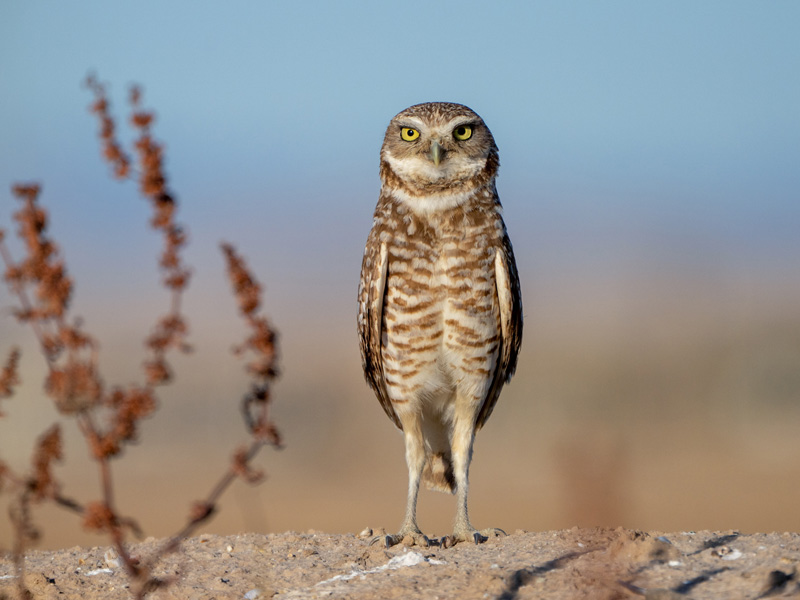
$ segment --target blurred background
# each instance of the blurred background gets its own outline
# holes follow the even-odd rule
[[[219,241],[233,241],[265,287],[265,310],[280,331],[283,374],[275,391],[274,416],[285,437],[285,450],[264,452],[257,462],[270,476],[260,487],[236,483],[205,532],[358,531],[367,526],[395,529],[401,520],[407,482],[402,439],[362,379],[355,324],[356,294],[362,252],[379,189],[378,152],[389,118],[411,104],[439,99],[467,104],[485,119],[499,145],[502,166],[498,186],[522,279],[526,330],[518,372],[477,441],[471,477],[470,513],[475,526],[537,530],[602,525],[662,530],[737,529],[745,531],[800,530],[800,76],[800,4],[791,1],[557,2],[240,2],[34,3],[10,0],[0,6],[0,227],[14,231],[12,183],[39,180],[53,233],[77,283],[71,311],[101,343],[101,366],[107,386],[142,382],[143,340],[169,303],[155,270],[162,240],[147,225],[151,211],[133,183],[115,181],[100,156],[96,120],[87,110],[92,98],[81,84],[90,71],[107,84],[122,141],[129,141],[127,91],[132,82],[144,87],[144,105],[157,111],[156,135],[166,146],[166,170],[191,240],[184,256],[195,272],[185,302],[195,353],[172,359],[177,381],[160,391],[161,408],[115,467],[119,504],[156,537],[177,531],[193,501],[206,493],[245,436],[237,405],[248,383],[231,349],[245,334],[224,271]],[[41,388],[46,366],[30,332],[11,317],[14,300],[4,287],[0,291],[0,354],[21,346],[23,386],[1,407],[0,458],[19,470],[27,468],[35,438],[57,419],[67,431],[66,460],[58,471],[65,494],[87,501],[99,498],[96,471],[73,424],[55,414]],[[44,548],[103,543],[61,510],[38,509]],[[446,534],[452,524],[454,498],[423,491],[418,520],[427,534]],[[0,548],[9,548],[11,531],[2,509]]]

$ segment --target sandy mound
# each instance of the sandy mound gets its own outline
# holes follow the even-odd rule
[[[366,598],[538,598],[557,599],[668,598],[721,599],[776,597],[800,597],[797,569],[800,562],[800,534],[741,534],[730,532],[647,533],[621,529],[577,529],[536,533],[517,532],[507,537],[493,539],[482,545],[461,544],[449,549],[370,545],[366,537],[317,533],[249,534],[234,536],[202,536],[185,541],[182,552],[164,557],[159,573],[172,584],[151,594],[155,599]],[[73,548],[51,552],[30,552],[27,581],[36,598],[127,599],[126,578],[109,548]],[[0,591],[14,597],[15,583],[11,561],[0,560]],[[150,539],[134,547],[134,554],[145,556],[159,546],[159,540]]]

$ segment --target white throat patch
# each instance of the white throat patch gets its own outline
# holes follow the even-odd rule
[[[425,182],[436,183],[450,181],[462,182],[467,181],[477,175],[485,168],[486,158],[474,159],[462,157],[448,157],[444,164],[438,167],[428,160],[421,157],[412,157],[401,159],[394,157],[390,152],[386,151],[383,156],[399,179],[410,181],[414,185]],[[442,211],[459,206],[476,193],[475,187],[464,191],[452,192],[445,190],[425,196],[417,196],[409,194],[403,190],[391,190],[393,197],[405,204],[413,211],[418,214],[423,214]]]

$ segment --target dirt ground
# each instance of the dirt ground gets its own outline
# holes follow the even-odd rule
[[[751,599],[771,597],[800,597],[800,533],[747,534],[705,531],[672,533],[642,532],[624,529],[576,529],[533,533],[518,531],[480,545],[460,544],[450,548],[369,545],[372,531],[367,529],[360,536],[317,533],[249,534],[233,536],[204,535],[185,541],[183,551],[163,558],[159,573],[172,584],[151,594],[151,598],[165,600],[348,598],[571,599]],[[112,551],[105,547],[86,548],[76,547],[57,551],[32,551],[27,558],[27,582],[36,599],[128,599],[125,575]],[[0,559],[0,594],[15,598],[14,568],[9,559]],[[149,539],[134,547],[134,554],[144,558],[164,541]]]

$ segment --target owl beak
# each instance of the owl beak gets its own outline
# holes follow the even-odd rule
[[[437,141],[433,141],[431,146],[430,153],[430,157],[434,164],[438,167],[444,155],[444,151],[441,145]]]

